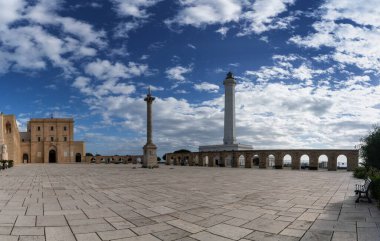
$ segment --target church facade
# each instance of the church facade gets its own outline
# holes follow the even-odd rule
[[[12,160],[16,163],[64,163],[81,162],[85,160],[85,143],[82,141],[74,141],[74,122],[73,118],[32,118],[27,124],[27,132],[19,132],[17,125],[16,119],[14,115],[5,115],[1,113],[0,116],[0,144],[1,160]]]

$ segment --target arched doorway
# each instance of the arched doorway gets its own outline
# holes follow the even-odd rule
[[[245,167],[245,156],[244,155],[240,155],[238,159],[239,163],[238,167]]]
[[[29,163],[29,159],[28,154],[24,153],[23,156],[23,163]]]
[[[76,159],[75,157],[76,162],[81,162],[82,157],[80,153],[76,153]]]
[[[302,155],[300,159],[301,165],[301,169],[309,169],[310,161],[310,159],[308,155],[307,154],[303,154],[305,155]]]
[[[283,158],[283,167],[290,168],[292,168],[292,158],[290,154],[286,154]]]
[[[339,155],[337,158],[337,169],[347,169],[347,158],[346,156],[342,154],[343,155]]]
[[[49,153],[49,163],[56,163],[57,162],[56,155],[56,151],[54,150],[50,150]]]
[[[327,166],[328,162],[328,158],[327,155],[323,155],[325,154],[321,155],[320,155],[318,159],[318,165],[319,169],[327,169],[328,165]]]

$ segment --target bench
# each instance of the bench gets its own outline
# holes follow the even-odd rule
[[[369,196],[369,189],[371,185],[372,181],[369,177],[368,177],[365,181],[363,185],[359,184],[356,184],[355,189],[355,194],[357,194],[359,195],[355,202],[358,203],[360,199],[361,198],[362,198],[361,194],[364,193],[366,198],[367,198],[369,204],[370,203],[372,202]]]

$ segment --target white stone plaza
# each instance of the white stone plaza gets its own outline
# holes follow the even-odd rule
[[[354,185],[360,181],[353,178],[351,172],[305,171],[262,169],[162,166],[156,169],[134,168],[133,164],[58,164],[25,164],[0,172],[0,241],[91,241],[108,240],[131,241],[197,241],[257,240],[262,241],[310,241],[314,240],[327,241],[372,241],[380,239],[380,212],[376,205],[363,202],[355,204]]]

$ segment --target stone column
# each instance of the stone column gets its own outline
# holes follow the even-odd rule
[[[277,153],[273,156],[275,156],[275,169],[282,169],[283,167],[283,159],[281,158],[281,154],[279,153]]]
[[[252,159],[253,155],[252,153],[248,153],[246,154],[245,155],[245,168],[252,168]]]
[[[152,139],[152,104],[155,99],[156,98],[151,95],[150,87],[147,95],[145,99],[143,100],[147,102],[147,142],[144,146],[143,148],[144,152],[143,167],[147,168],[151,168],[158,167],[157,160],[157,153],[156,155],[157,148],[155,144],[153,144]]]
[[[204,161],[203,160],[203,153],[199,153],[198,160],[198,166],[203,166]]]
[[[347,160],[347,171],[353,171],[358,167],[359,157],[359,151],[355,151],[357,152],[347,155],[346,154]]]
[[[301,154],[297,153],[296,153],[292,155],[292,169],[295,170],[300,170],[301,165],[300,164],[300,160]]]
[[[267,168],[267,155],[264,153],[260,153],[258,154],[259,158],[259,168]]]
[[[328,171],[336,171],[337,169],[337,155],[334,153],[330,154],[328,156]]]
[[[232,155],[231,167],[235,168],[239,167],[239,155],[240,157],[239,153],[233,152]]]
[[[319,158],[318,154],[314,153],[311,153],[309,156],[309,170],[318,170],[318,156]]]
[[[227,145],[236,144],[235,127],[235,90],[236,82],[231,72],[229,72],[226,78],[223,83],[225,87],[225,100],[224,121],[224,137],[223,141],[225,145]]]

